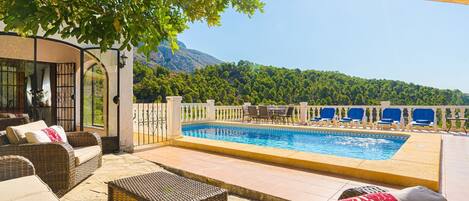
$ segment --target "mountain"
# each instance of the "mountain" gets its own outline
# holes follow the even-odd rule
[[[184,43],[178,41],[179,48],[180,49],[173,54],[168,42],[163,42],[158,48],[158,52],[152,52],[151,51],[149,61],[144,54],[134,51],[134,60],[137,62],[142,63],[148,66],[155,66],[156,64],[167,68],[174,71],[183,72],[192,72],[196,69],[202,68],[208,65],[213,65],[222,63],[222,61],[210,55],[200,51],[192,49],[188,49]]]
[[[241,61],[237,63],[225,63],[207,66],[192,73],[174,72],[162,67],[150,68],[137,62],[134,66],[134,94],[137,102],[152,102],[165,100],[166,96],[183,96],[183,102],[204,102],[208,99],[214,99],[217,104],[230,105],[237,105],[247,102],[254,104],[296,104],[305,101],[312,105],[375,105],[388,99],[392,104],[407,105],[469,105],[469,96],[458,90],[445,90],[399,81],[379,79],[367,79],[351,76],[338,72],[291,69],[260,65],[245,61]]]

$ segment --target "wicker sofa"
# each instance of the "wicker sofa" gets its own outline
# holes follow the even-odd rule
[[[102,156],[101,139],[97,134],[86,132],[67,132],[68,143],[42,143],[32,144],[24,143],[23,139],[18,142],[13,142],[5,135],[6,131],[0,131],[0,156],[11,155],[17,155],[25,157],[33,163],[37,174],[58,196],[62,196],[68,191],[93,173],[97,168],[101,167],[102,161]],[[27,126],[38,122],[34,122],[20,126]]]
[[[1,200],[30,200],[53,201],[57,201],[59,200],[49,187],[38,177],[35,174],[35,170],[33,164],[27,159],[23,157],[19,156],[0,156],[0,190]]]

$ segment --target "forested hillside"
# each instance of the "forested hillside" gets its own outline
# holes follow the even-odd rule
[[[310,104],[333,105],[350,105],[377,104],[383,100],[390,100],[394,104],[431,105],[452,104],[469,104],[469,97],[458,90],[443,90],[397,81],[358,78],[335,72],[323,72],[325,71],[290,69],[257,65],[241,60],[238,64],[232,63],[225,63],[206,67],[202,69],[198,69],[192,73],[174,72],[162,67],[149,68],[145,65],[136,63],[134,67],[134,96],[136,102],[152,102],[165,100],[166,96],[178,95],[183,96],[183,102],[204,102],[208,99],[215,99],[217,104],[232,105],[238,105],[248,101],[254,104],[286,104],[306,101]]]

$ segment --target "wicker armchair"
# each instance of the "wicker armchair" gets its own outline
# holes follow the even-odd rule
[[[21,177],[33,175],[35,174],[35,170],[33,165],[30,161],[25,158],[21,156],[17,156],[9,155],[7,156],[0,156],[0,181],[3,181]]]
[[[6,156],[0,156],[0,193],[1,197],[0,200],[30,200],[53,201],[59,201],[58,197],[54,194],[50,188],[35,174],[35,169],[32,163],[27,159],[25,157],[12,155],[8,155]]]
[[[92,174],[97,168],[101,167],[102,159],[102,152],[85,162],[78,164],[75,156],[76,148],[79,147],[93,146],[97,145],[101,147],[101,139],[97,134],[86,132],[73,132],[67,133],[67,137],[69,144],[63,143],[50,143],[28,144],[20,144],[16,145],[10,144],[6,144],[0,145],[0,156],[11,155],[17,155],[22,156],[31,161],[34,166],[37,175],[59,196],[63,195],[77,184]]]

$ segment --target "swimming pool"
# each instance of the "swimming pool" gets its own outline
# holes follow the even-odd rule
[[[386,160],[391,158],[407,140],[408,136],[402,135],[376,134],[332,131],[308,130],[289,128],[283,128],[247,126],[238,126],[218,124],[192,124],[190,125],[184,125],[182,129],[183,135],[193,137],[255,145],[300,151],[340,156],[354,158],[372,160]]]

